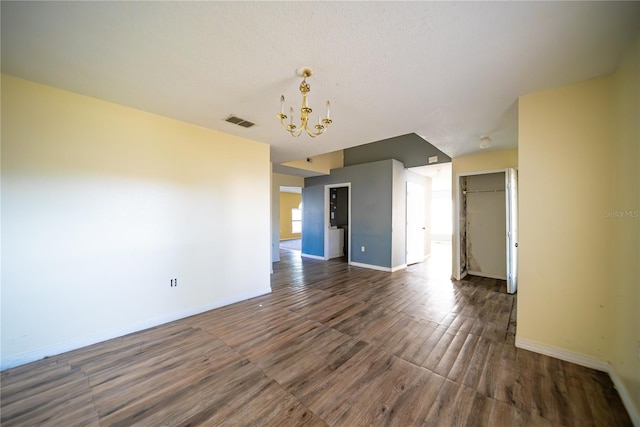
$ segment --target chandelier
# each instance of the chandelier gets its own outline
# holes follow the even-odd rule
[[[307,95],[311,88],[305,79],[313,74],[312,68],[306,67],[302,67],[297,70],[297,74],[304,78],[299,87],[302,97],[302,101],[300,123],[300,128],[293,124],[293,114],[294,110],[292,106],[289,111],[290,117],[284,114],[284,109],[285,99],[283,94],[280,99],[281,103],[281,112],[276,116],[280,119],[282,127],[294,137],[299,137],[304,130],[310,136],[314,138],[325,132],[328,127],[332,122],[330,118],[330,102],[326,101],[326,117],[322,118],[318,115],[318,123],[312,127],[315,129],[309,129],[309,115],[313,110],[307,105]],[[287,125],[285,120],[289,117],[290,121]]]

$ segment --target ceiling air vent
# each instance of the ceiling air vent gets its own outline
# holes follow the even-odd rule
[[[230,115],[226,120],[226,121],[231,123],[236,124],[239,126],[247,128],[251,127],[255,125],[255,123],[251,122],[235,116],[234,115]]]

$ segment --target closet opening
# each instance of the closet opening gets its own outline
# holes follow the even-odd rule
[[[507,280],[507,293],[515,293],[517,289],[517,175],[515,169],[511,168],[505,170],[459,175],[457,181],[458,202],[457,207],[457,226],[456,235],[458,246],[456,256],[457,260],[456,279],[460,280],[468,274],[477,276]]]

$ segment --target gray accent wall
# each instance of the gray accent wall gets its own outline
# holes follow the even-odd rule
[[[305,188],[302,189],[303,220],[302,221],[302,240],[301,253],[316,256],[324,256],[324,195],[324,186],[318,185],[311,187],[306,187],[306,179],[305,182]]]
[[[346,167],[332,170],[330,175],[306,178],[303,193],[303,215],[302,252],[309,255],[324,256],[324,235],[326,227],[324,223],[324,186],[330,184],[351,183],[351,236],[350,249],[352,262],[390,268],[403,265],[405,261],[405,219],[406,199],[404,165],[396,160],[388,159],[380,161]],[[364,245],[365,251],[360,251]]]
[[[408,168],[427,165],[429,156],[438,156],[438,163],[446,163],[451,162],[451,158],[415,133],[412,133],[349,148],[343,151],[345,167],[388,159],[396,159],[404,164],[404,168]]]

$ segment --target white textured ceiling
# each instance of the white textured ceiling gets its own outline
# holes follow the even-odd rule
[[[640,27],[640,2],[153,2],[1,2],[2,71],[23,78],[270,144],[272,161],[279,163],[414,132],[452,157],[478,151],[479,136],[487,134],[493,139],[492,150],[517,146],[517,100],[520,95],[613,73],[623,52]],[[284,132],[275,116],[280,109],[279,98],[282,93],[298,109],[300,80],[293,71],[303,65],[312,67],[310,106],[320,112],[326,99],[331,99],[333,126],[317,140],[304,136],[294,139]],[[248,130],[223,121],[231,113],[257,124]]]

